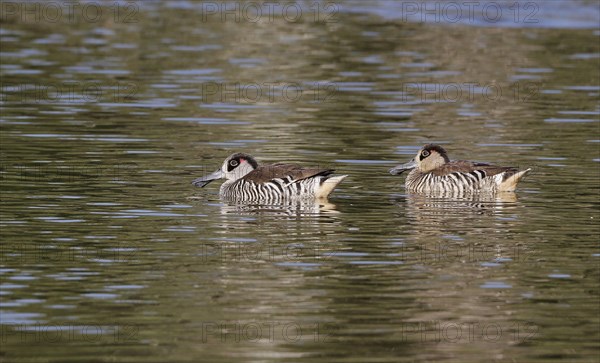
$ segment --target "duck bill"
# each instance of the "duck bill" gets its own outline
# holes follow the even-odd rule
[[[222,171],[221,170],[217,170],[211,174],[194,180],[192,182],[193,185],[199,187],[203,187],[207,185],[214,180],[220,179],[224,177],[224,175]]]
[[[389,170],[390,174],[395,175],[399,175],[403,173],[405,171],[413,169],[417,167],[417,163],[413,160],[410,161],[410,162],[397,166]]]

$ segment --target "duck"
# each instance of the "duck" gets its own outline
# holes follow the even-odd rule
[[[225,159],[220,169],[209,175],[193,180],[192,184],[197,187],[204,187],[214,180],[226,178],[220,189],[219,195],[224,199],[238,201],[273,202],[287,200],[310,199],[320,200],[327,199],[336,187],[347,175],[333,175],[335,170],[331,169],[315,167],[305,167],[295,164],[280,163],[259,165],[254,157],[245,153],[234,153]]]
[[[410,170],[405,182],[405,187],[409,192],[424,193],[453,193],[486,192],[490,193],[515,191],[518,183],[531,169],[520,170],[515,167],[508,167],[492,165],[485,163],[461,160],[451,161],[445,149],[439,145],[433,144],[427,144],[420,149],[415,157],[407,163],[394,167],[388,171],[393,175],[399,175],[406,171]]]

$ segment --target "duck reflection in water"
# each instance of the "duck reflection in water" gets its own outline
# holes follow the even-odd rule
[[[266,215],[273,216],[285,216],[289,217],[317,215],[322,214],[340,214],[335,205],[326,200],[313,200],[307,199],[287,200],[277,204],[245,203],[241,203],[233,199],[222,198],[222,203],[220,206],[222,214]]]

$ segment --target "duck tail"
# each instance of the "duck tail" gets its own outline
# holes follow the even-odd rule
[[[515,190],[519,181],[528,173],[531,171],[531,167],[527,169],[522,171],[518,171],[512,174],[506,174],[503,179],[498,186],[498,191],[506,191],[510,192]]]
[[[326,199],[333,191],[338,184],[349,175],[341,175],[339,176],[329,177],[322,180],[322,181],[318,188],[316,196],[319,199]]]

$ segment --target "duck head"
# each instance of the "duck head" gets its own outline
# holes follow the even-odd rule
[[[393,175],[399,175],[408,170],[416,169],[424,173],[431,171],[442,166],[450,161],[445,150],[441,146],[433,144],[429,144],[421,148],[415,157],[407,163],[394,167],[388,171]]]
[[[199,187],[204,187],[214,180],[220,179],[224,178],[228,180],[237,180],[243,177],[257,168],[258,164],[252,156],[242,153],[235,153],[226,158],[220,169],[206,176],[193,180],[192,184]]]

